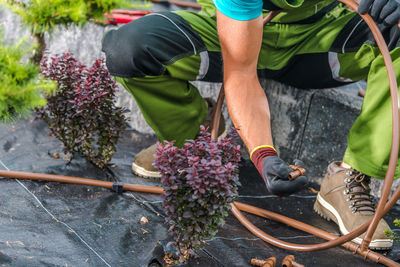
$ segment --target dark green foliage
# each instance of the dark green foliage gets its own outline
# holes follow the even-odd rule
[[[161,181],[165,190],[163,205],[167,215],[167,222],[170,226],[169,231],[172,235],[180,252],[181,260],[186,258],[192,250],[202,247],[205,240],[213,238],[218,231],[218,227],[222,226],[230,208],[230,203],[237,198],[238,180],[238,163],[240,159],[240,147],[232,144],[237,132],[231,133],[226,137],[218,141],[213,141],[205,128],[201,125],[201,131],[196,139],[187,141],[182,148],[175,147],[173,142],[158,143],[156,158],[154,165],[161,171],[162,176]]]
[[[399,242],[400,242],[400,234],[396,234],[394,231],[390,230],[385,230],[385,234],[390,238]],[[394,220],[394,222],[395,226],[400,227],[400,220],[398,219]]]
[[[47,96],[48,105],[39,111],[40,117],[48,123],[52,134],[64,144],[64,152],[73,155],[73,152],[78,152],[100,168],[104,168],[106,164],[110,161],[116,149],[116,144],[120,136],[126,127],[126,119],[121,108],[115,107],[114,102],[116,83],[105,67],[104,60],[99,59],[89,68],[79,62],[68,53],[56,56],[50,59],[44,58],[41,64],[41,71],[42,75],[57,82],[59,90],[55,93]]]
[[[83,0],[36,0],[26,1],[4,0],[0,0],[0,2],[6,5],[15,13],[21,16],[23,22],[29,27],[30,27],[33,34],[41,34],[53,30],[56,25],[67,25],[71,24],[82,25],[91,19],[101,19],[104,13],[109,11],[114,8],[128,6],[127,0],[91,0],[87,1]]]
[[[45,91],[49,92],[56,87],[53,83],[39,79],[39,68],[32,64],[24,62],[23,56],[32,50],[26,42],[22,41],[17,44],[9,46],[3,45],[1,33],[0,36],[0,118],[0,122],[9,122],[12,120],[30,115],[31,109],[43,106],[47,103],[42,94]]]
[[[10,8],[13,12],[19,15],[26,26],[30,28],[32,34],[37,44],[35,52],[32,57],[33,63],[39,65],[46,47],[44,35],[46,32],[49,33],[54,29],[56,25],[65,25],[63,26],[76,25],[81,26],[90,20],[94,21],[102,19],[104,14],[114,8],[121,7],[125,7],[130,6],[126,0],[91,0],[87,1],[83,0],[32,0],[28,1],[6,0],[0,0],[0,4],[3,4]]]

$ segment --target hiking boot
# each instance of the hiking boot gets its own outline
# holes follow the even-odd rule
[[[140,151],[135,157],[133,162],[132,165],[132,171],[137,175],[146,178],[161,178],[161,174],[157,168],[156,168],[152,165],[154,161],[154,155],[156,152],[157,144],[154,144],[149,147]]]
[[[136,155],[132,164],[132,169],[133,173],[144,178],[161,178],[161,173],[152,165],[154,161],[154,155],[156,152],[156,144],[154,144],[147,148],[142,150]],[[211,131],[212,120],[216,104],[214,100],[210,98],[205,98],[207,105],[208,109],[208,113],[206,118],[202,124]],[[218,133],[219,137],[226,135],[225,124],[223,116],[221,115],[220,123]]]
[[[371,195],[369,186],[371,178],[362,173],[352,169],[341,168],[339,162],[333,162],[328,167],[327,173],[321,185],[321,188],[314,205],[314,210],[325,219],[334,221],[340,227],[340,232],[344,235],[354,230],[366,222],[373,218],[376,206]],[[369,245],[369,249],[382,250],[392,249],[393,241],[385,235],[384,231],[390,229],[387,223],[381,219]],[[364,234],[352,240],[354,243],[361,244]]]

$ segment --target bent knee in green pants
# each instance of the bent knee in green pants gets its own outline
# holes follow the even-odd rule
[[[164,76],[155,76],[157,77],[133,78],[116,78],[134,97],[146,121],[155,132],[160,141],[166,140],[171,141],[176,141],[176,146],[181,146],[188,139],[194,138],[198,132],[200,126],[204,120],[207,114],[207,109],[206,104],[196,88],[192,84],[178,79],[174,79]]]
[[[369,45],[364,45],[358,52],[342,56],[340,60],[343,64],[343,74],[347,73],[351,74],[351,66],[356,62],[361,65],[369,65],[368,71],[367,88],[362,107],[361,112],[351,129],[348,138],[348,147],[345,153],[343,160],[352,167],[368,175],[378,178],[384,178],[388,166],[392,140],[392,113],[390,92],[388,78],[383,59],[377,48]],[[397,80],[400,81],[400,47],[396,47],[391,53]],[[396,177],[400,177],[400,169],[398,164],[395,175]]]

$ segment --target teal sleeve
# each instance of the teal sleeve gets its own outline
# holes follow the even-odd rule
[[[262,14],[263,1],[261,0],[213,0],[216,7],[220,12],[229,17],[233,19],[238,20],[244,21],[249,20],[256,18]]]

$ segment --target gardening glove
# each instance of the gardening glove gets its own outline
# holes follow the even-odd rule
[[[380,24],[384,24],[386,26],[392,26],[398,24],[400,20],[400,4],[399,0],[361,0],[358,9],[358,13],[363,14],[369,13],[376,23]]]
[[[273,194],[280,196],[287,196],[298,191],[304,188],[307,184],[307,178],[305,175],[297,178],[293,180],[288,180],[289,173],[293,171],[282,159],[277,156],[269,156],[264,158],[263,163],[262,175],[266,184],[268,191]],[[295,160],[294,165],[305,166],[300,160]]]
[[[390,51],[394,49],[395,47],[400,46],[400,29],[396,23],[395,25],[391,26],[390,32],[389,36],[388,47]]]
[[[280,196],[286,196],[291,194],[302,189],[307,184],[307,180],[306,176],[301,176],[293,180],[289,180],[289,174],[293,171],[283,160],[279,158],[277,153],[274,147],[269,145],[263,145],[255,148],[250,152],[250,157],[255,166],[264,180],[268,190],[271,193]],[[295,160],[295,165],[304,166],[304,165],[300,160]]]

